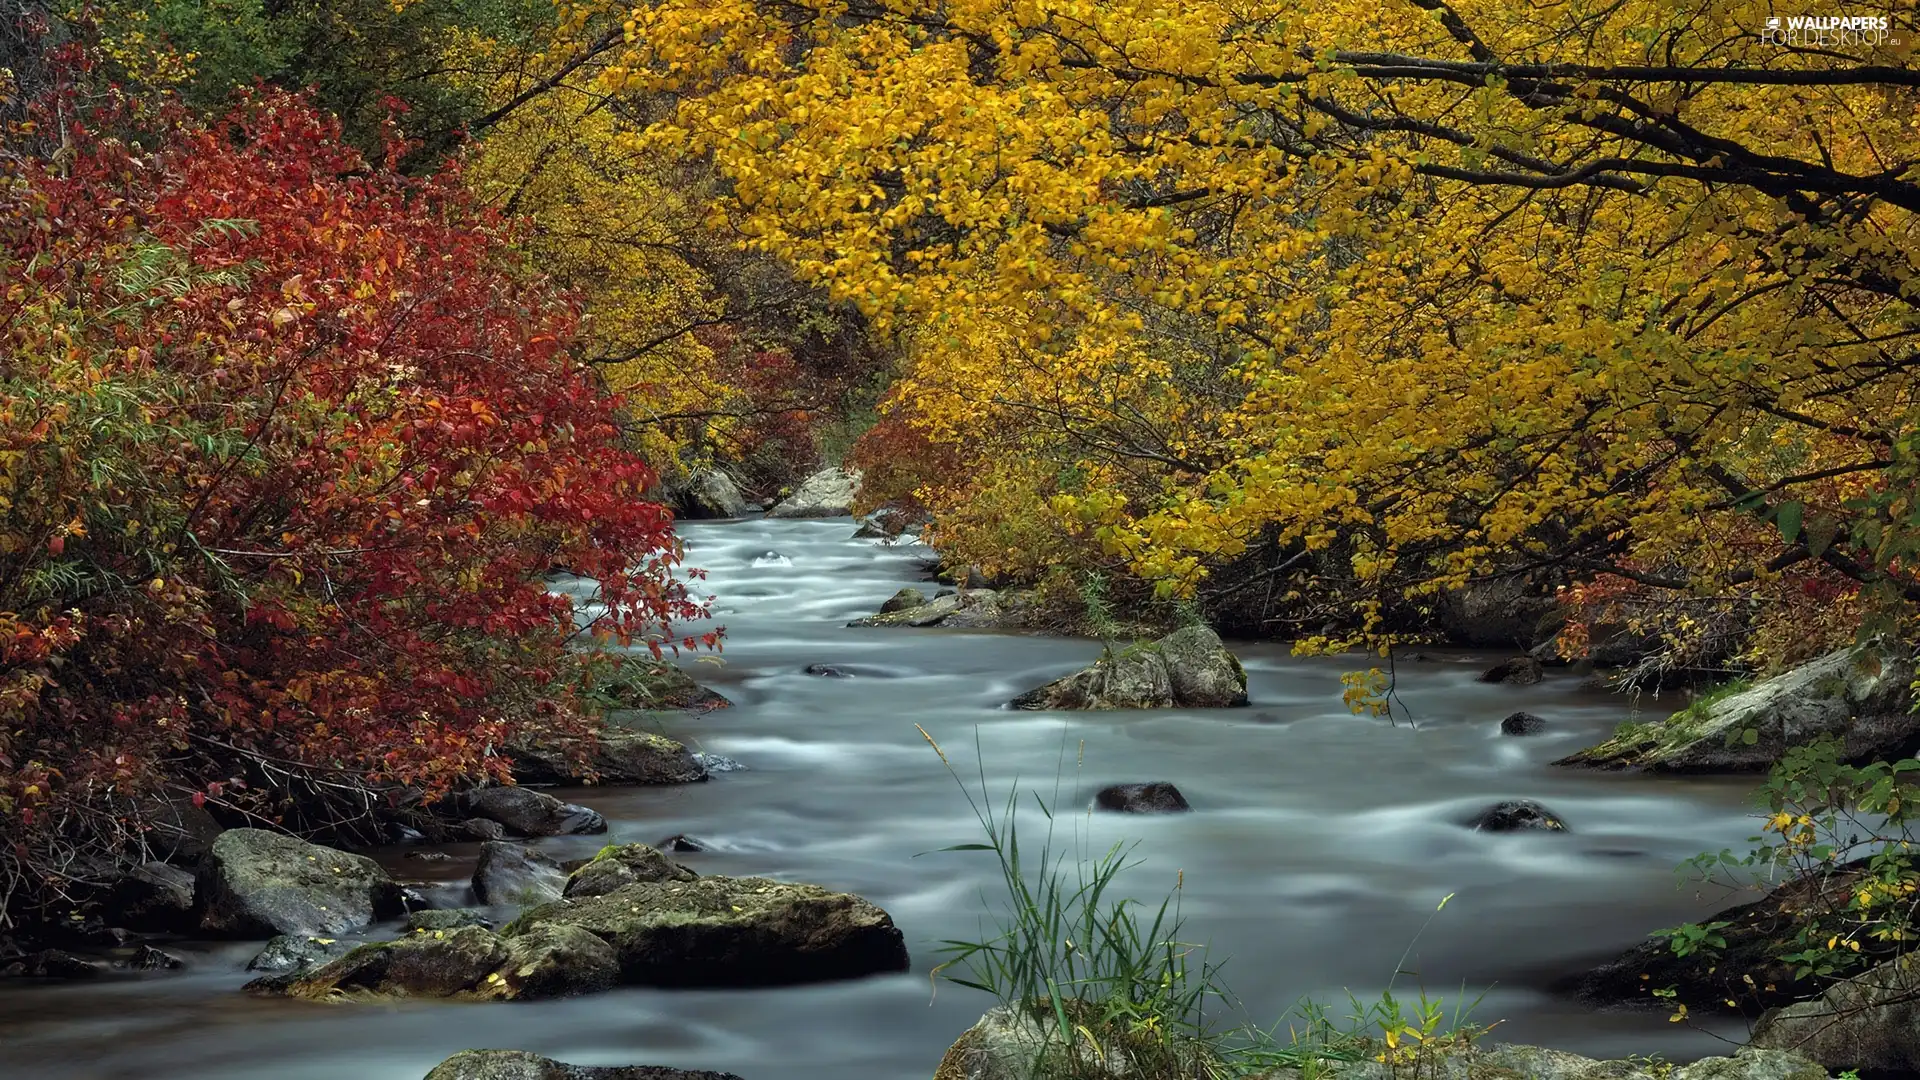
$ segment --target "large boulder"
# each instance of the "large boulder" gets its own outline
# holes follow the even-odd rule
[[[506,748],[518,782],[542,784],[576,784],[667,785],[702,781],[708,778],[708,771],[683,744],[661,735],[608,724],[591,740],[551,733],[526,736]]]
[[[518,786],[491,786],[467,792],[463,798],[464,809],[472,816],[496,822],[512,834],[529,837],[600,833],[607,830],[606,821],[596,812],[583,806],[565,803],[545,793]]]
[[[467,1050],[454,1055],[435,1067],[423,1080],[742,1080],[736,1074],[651,1066],[574,1066],[528,1052],[513,1050]]]
[[[476,897],[484,904],[532,906],[558,899],[567,881],[567,873],[555,860],[522,844],[499,841],[483,842],[471,884]]]
[[[1915,671],[1911,654],[1893,642],[1875,641],[1838,651],[1736,693],[1710,697],[1659,722],[1626,725],[1612,739],[1556,762],[1562,765],[1674,772],[1760,772],[1778,763],[1788,748],[1830,736],[1840,739],[1844,756],[1851,760],[1903,757],[1920,737],[1920,718],[1908,712]]]
[[[1553,988],[1592,1006],[1638,1005],[1666,1008],[1679,1003],[1696,1012],[1738,1012],[1749,1016],[1811,996],[1819,987],[1795,978],[1795,966],[1778,958],[1795,950],[1792,940],[1808,915],[1844,910],[1865,866],[1854,862],[1826,875],[1793,878],[1755,901],[1724,909],[1701,921],[1726,924],[1718,932],[1726,943],[1723,948],[1677,955],[1666,938],[1650,938],[1601,965],[1564,980]],[[1867,940],[1862,947],[1870,956],[1890,956],[1897,944]],[[1672,998],[1654,998],[1653,991],[1673,990]]]
[[[1153,642],[1106,655],[1086,669],[1020,695],[1010,703],[1015,708],[1034,710],[1050,709],[1199,708],[1242,706],[1247,704],[1245,671],[1210,628],[1192,625]]]
[[[254,829],[236,829],[221,833],[202,860],[196,876],[196,903],[201,931],[213,936],[266,938],[278,934],[331,936],[401,913],[404,893],[372,859],[311,844],[279,833]]]
[[[1519,656],[1498,663],[1485,670],[1480,677],[1481,682],[1514,685],[1532,685],[1540,683],[1544,677],[1544,666],[1539,660],[1530,656]]]
[[[658,850],[648,845],[635,843],[605,847],[592,859],[575,870],[562,886],[566,897],[578,898],[604,895],[631,884],[670,881],[690,881],[697,877],[695,873],[673,862]]]
[[[1153,1080],[1158,1076],[1179,1077],[1207,1076],[1216,1059],[1199,1042],[1187,1043],[1174,1050],[1178,1060],[1164,1062],[1165,1068],[1147,1074],[1133,1064],[1123,1036],[1116,1032],[1107,1038],[1080,1039],[1071,1058],[1067,1042],[1061,1038],[1058,1021],[1040,1011],[999,1006],[990,1010],[951,1045],[937,1066],[932,1080],[1027,1080],[1050,1077],[1086,1077],[1104,1080]],[[1072,1021],[1078,1021],[1091,1007],[1072,1001],[1065,1003]]]
[[[618,955],[623,982],[659,986],[761,986],[839,979],[907,969],[909,959],[902,935],[886,912],[861,898],[808,885],[753,878],[702,877],[692,880],[628,884],[603,895],[569,898],[528,911],[502,932],[510,938],[558,925],[578,927],[605,939]]]
[[[673,492],[673,500],[679,516],[686,519],[723,519],[745,517],[753,510],[731,475],[715,467],[693,471]]]
[[[365,944],[289,983],[263,981],[249,985],[255,992],[272,991],[303,999],[333,1001],[403,998],[449,998],[467,1000],[542,1000],[603,991],[616,984],[618,971],[613,951],[595,934],[556,924],[507,940],[479,926],[417,933],[393,941]]]
[[[1750,1038],[1753,1045],[1795,1051],[1832,1070],[1854,1070],[1860,1073],[1909,1076],[1920,1074],[1920,954],[1908,953],[1829,987],[1821,997],[1763,1013]]]
[[[850,516],[860,480],[860,473],[839,468],[827,468],[808,477],[798,489],[767,512],[768,518],[814,518]]]

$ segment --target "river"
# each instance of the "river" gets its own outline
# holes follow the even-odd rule
[[[914,725],[933,733],[960,774],[1001,801],[1014,783],[1073,809],[1106,782],[1172,780],[1196,812],[1162,817],[1064,815],[1058,828],[1101,849],[1117,838],[1138,842],[1129,889],[1155,899],[1180,880],[1189,939],[1205,943],[1249,1013],[1271,1023],[1306,996],[1337,1005],[1378,993],[1407,954],[1395,990],[1480,998],[1474,1020],[1499,1023],[1497,1037],[1601,1056],[1660,1053],[1678,1061],[1725,1051],[1717,1036],[1650,1013],[1592,1013],[1539,988],[1662,927],[1706,914],[1726,897],[1678,885],[1675,864],[1701,851],[1739,846],[1754,830],[1747,781],[1654,778],[1554,770],[1548,761],[1601,738],[1630,714],[1625,704],[1560,675],[1526,688],[1478,684],[1483,655],[1401,664],[1398,692],[1417,724],[1351,716],[1341,704],[1339,674],[1356,660],[1293,658],[1283,645],[1235,645],[1250,675],[1251,708],[1223,711],[1035,715],[997,707],[1018,692],[1079,667],[1099,653],[1097,643],[981,632],[844,627],[919,576],[923,551],[848,539],[854,525],[845,520],[685,525],[690,563],[704,568],[726,649],[685,666],[737,703],[673,734],[749,767],[688,787],[558,792],[602,811],[616,840],[653,842],[683,832],[715,848],[682,858],[698,871],[804,880],[864,895],[893,914],[914,954],[912,973],[838,984],[727,992],[631,990],[540,1004],[339,1006],[249,998],[238,991],[257,943],[182,945],[189,970],[141,978],[0,991],[0,1074],[12,1080],[417,1080],[449,1053],[468,1047],[524,1048],[578,1064],[660,1064],[734,1071],[749,1080],[927,1080],[947,1044],[990,1003],[979,992],[929,981],[940,939],[979,937],[1000,893],[988,856],[934,850],[980,838],[960,789]],[[1568,834],[1477,835],[1456,822],[1494,800],[1536,797],[1568,820]],[[1497,721],[1518,708],[1546,717],[1547,734],[1502,738]],[[396,871],[458,876],[468,862],[424,864],[387,853]],[[544,841],[560,855],[591,852],[605,837]],[[853,678],[807,676],[813,662],[850,668]]]

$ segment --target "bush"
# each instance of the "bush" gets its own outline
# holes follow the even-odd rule
[[[262,91],[211,125],[172,115],[134,125],[127,110],[60,108],[62,151],[42,159],[19,141],[0,160],[0,538],[0,896],[19,903],[58,895],[139,838],[141,798],[167,796],[212,802],[233,815],[274,819],[300,782],[413,784],[429,796],[467,778],[505,776],[502,746],[519,714],[578,721],[583,677],[570,644],[582,637],[667,639],[670,622],[699,610],[668,574],[680,554],[667,511],[642,499],[654,474],[619,443],[615,408],[567,356],[576,312],[505,253],[506,225],[463,197],[452,174],[416,181],[366,159],[342,144],[338,125],[298,97]],[[588,626],[541,578],[561,566],[599,581]]]

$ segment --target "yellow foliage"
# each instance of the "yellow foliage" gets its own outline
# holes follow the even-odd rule
[[[944,0],[782,0],[658,0],[643,4],[565,3],[563,21],[582,41],[615,24],[623,36],[598,85],[629,101],[674,94],[679,105],[627,146],[710,158],[729,184],[718,210],[751,247],[776,254],[907,341],[913,366],[895,410],[938,441],[981,441],[1104,480],[1052,504],[1164,593],[1184,595],[1271,525],[1310,550],[1351,539],[1353,580],[1381,592],[1456,583],[1499,560],[1558,560],[1579,574],[1620,570],[1697,592],[1763,584],[1786,567],[1809,563],[1912,601],[1910,504],[1887,493],[1912,479],[1919,197],[1920,96],[1907,64],[1910,27],[1846,55],[1784,49],[1758,32],[1773,8],[1760,0],[1644,0],[1545,7],[1516,0]]]

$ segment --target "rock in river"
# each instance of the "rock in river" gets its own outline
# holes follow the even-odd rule
[[[283,987],[263,981],[249,986],[256,991],[280,991],[291,997],[331,1001],[400,998],[449,998],[471,1000],[541,1000],[603,991],[614,986],[618,972],[613,951],[596,935],[568,926],[540,927],[509,939],[477,926],[417,933],[396,940],[362,945]]]
[[[697,876],[694,872],[676,864],[655,848],[638,843],[610,846],[601,850],[595,857],[574,871],[564,884],[562,890],[565,896],[575,898],[604,895],[630,884],[666,881],[691,881]]]
[[[269,975],[300,976],[349,952],[356,943],[333,938],[308,935],[281,935],[273,938],[246,966],[246,970]]]
[[[215,936],[256,937],[289,934],[329,936],[401,913],[403,892],[372,859],[310,844],[282,834],[256,829],[236,829],[221,833],[200,865],[196,878],[196,900],[201,931]]]
[[[567,881],[567,875],[558,862],[544,854],[521,844],[502,841],[488,841],[483,843],[472,881],[475,896],[484,904],[532,906],[558,899]]]
[[[526,784],[574,784],[590,782],[605,784],[648,785],[677,784],[704,781],[709,772],[683,744],[662,735],[610,723],[589,740],[549,733],[519,740],[507,748],[517,780]]]
[[[631,884],[600,896],[572,897],[528,911],[502,932],[509,938],[553,926],[580,927],[607,941],[617,954],[623,983],[660,986],[763,986],[839,979],[907,969],[909,960],[902,935],[885,911],[861,898],[812,885],[718,876]]]
[[[1544,668],[1540,661],[1529,656],[1519,656],[1499,663],[1486,670],[1480,677],[1481,682],[1514,685],[1532,685],[1541,682],[1544,677]]]
[[[607,830],[606,822],[598,813],[586,807],[564,803],[550,795],[519,786],[491,786],[467,792],[463,799],[466,811],[473,816],[497,822],[511,833],[528,837],[599,833]]]
[[[1739,692],[1712,699],[1652,724],[1628,725],[1611,740],[1563,759],[1556,764],[1676,772],[1733,772],[1765,770],[1778,762],[1788,747],[1804,745],[1826,735],[1840,739],[1844,756],[1851,760],[1906,756],[1920,732],[1920,718],[1909,711],[1915,665],[1906,648],[1882,639],[1835,652]]]
[[[1521,736],[1537,734],[1544,730],[1547,725],[1541,717],[1522,711],[1510,714],[1500,722],[1502,735]]]
[[[1192,808],[1177,787],[1166,781],[1112,785],[1101,789],[1095,796],[1095,805],[1098,809],[1128,813],[1167,813],[1188,811]]]
[[[1533,799],[1505,800],[1480,812],[1467,823],[1475,831],[1493,832],[1536,831],[1567,831],[1567,827],[1561,817]]]
[[[742,1080],[735,1074],[650,1066],[574,1066],[527,1052],[514,1050],[468,1050],[454,1055],[433,1069],[423,1080]]]
[[[1868,1075],[1909,1076],[1920,1074],[1920,954],[1909,953],[1828,987],[1821,997],[1767,1011],[1752,1032],[1752,1045],[1795,1051],[1832,1070],[1851,1070]]]
[[[836,468],[828,468],[811,475],[790,495],[767,512],[768,518],[813,518],[850,516],[860,477],[859,472]]]
[[[1010,704],[1019,709],[1101,709],[1182,707],[1199,708],[1243,706],[1247,704],[1245,671],[1212,630],[1203,626],[1189,626],[1151,643],[1108,654],[1086,669],[1020,695]]]
[[[195,876],[191,872],[159,862],[150,862],[134,868],[115,883],[108,903],[111,923],[131,930],[167,932],[184,930],[191,926],[194,912]]]

